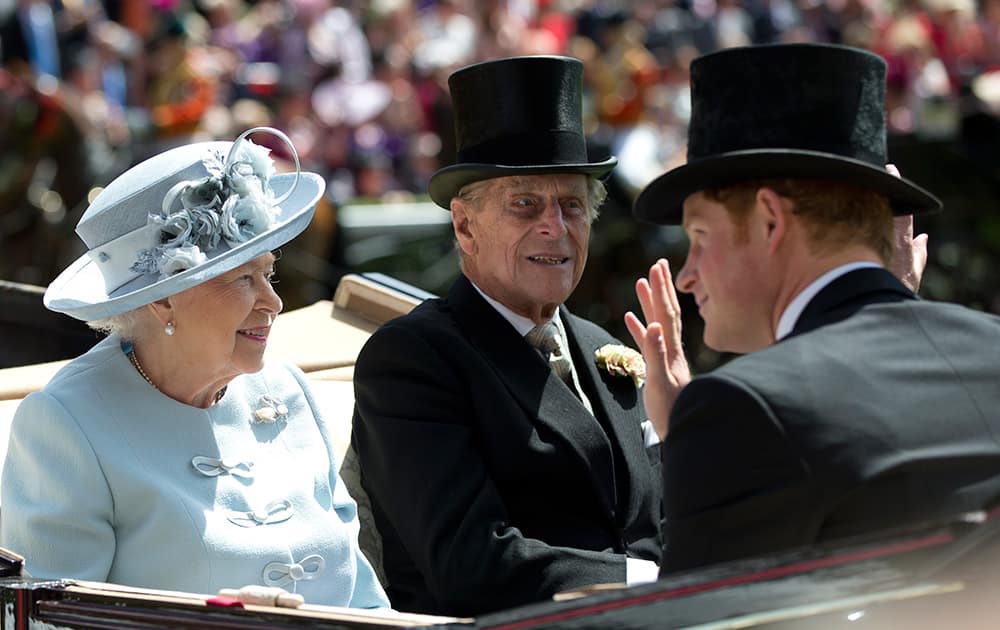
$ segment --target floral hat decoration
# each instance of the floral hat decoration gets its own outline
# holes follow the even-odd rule
[[[47,308],[88,322],[113,316],[188,289],[245,263],[288,242],[305,229],[326,186],[320,175],[301,171],[297,154],[289,138],[276,128],[260,127],[244,131],[235,141],[194,143],[171,149],[134,166],[111,182],[92,202],[75,228],[89,251],[59,275],[46,290],[43,302]],[[295,173],[277,174],[268,150],[248,140],[249,134],[268,131],[287,144],[295,160]]]

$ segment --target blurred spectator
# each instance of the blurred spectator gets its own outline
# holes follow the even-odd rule
[[[346,7],[332,6],[321,12],[308,28],[308,48],[311,59],[323,67],[337,66],[339,78],[348,83],[359,83],[369,79],[372,72],[372,53],[364,34],[355,16]],[[304,4],[304,0],[297,0],[300,6]]]
[[[1000,71],[1000,0],[433,0],[0,0],[0,57],[7,71],[0,78],[0,236],[7,255],[0,277],[46,284],[51,278],[35,252],[55,250],[91,191],[140,158],[188,138],[232,137],[234,129],[267,122],[288,132],[304,164],[327,177],[331,212],[360,195],[393,199],[423,196],[429,174],[454,160],[453,120],[445,79],[456,67],[485,59],[524,54],[567,54],[585,61],[584,113],[593,148],[620,156],[605,214],[616,233],[608,242],[676,237],[667,232],[639,229],[611,218],[617,212],[626,220],[632,193],[684,156],[689,111],[688,62],[695,56],[733,45],[789,41],[844,43],[869,48],[886,58],[889,68],[887,101],[891,133],[901,138],[961,142],[966,149],[975,146],[976,163],[984,173],[1000,173],[1000,158],[993,149],[999,104],[995,71]],[[275,158],[288,158],[287,148],[274,144]],[[596,236],[594,248],[612,247]]]
[[[160,141],[153,151],[163,150],[165,144],[183,144],[189,142],[191,136],[198,128],[204,115],[215,99],[215,80],[204,70],[208,60],[201,56],[191,39],[183,22],[177,16],[169,16],[160,34],[151,42],[150,61],[150,81],[148,85],[148,105],[156,138]]]
[[[975,20],[975,0],[926,0],[928,19],[928,29],[938,57],[944,65],[952,88],[955,93],[979,70],[984,54],[984,47]]]
[[[721,48],[727,48],[753,44],[754,36],[753,22],[749,13],[744,9],[741,0],[718,0],[716,10],[711,20],[714,26],[717,45]]]
[[[6,16],[0,26],[0,50],[5,64],[18,61],[27,62],[36,75],[46,75],[58,78],[61,74],[61,56],[62,48],[56,25],[56,16],[52,3],[47,0],[16,0],[16,8]]]
[[[983,43],[983,64],[985,70],[995,70],[1000,69],[1000,0],[982,0],[981,13],[979,20],[980,37]]]
[[[478,33],[475,22],[469,15],[470,3],[465,0],[435,0],[419,13],[415,25],[420,32],[421,40],[414,51],[414,63],[417,69],[425,72],[435,69],[459,66],[472,62]]]

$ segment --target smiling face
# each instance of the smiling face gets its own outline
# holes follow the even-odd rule
[[[451,206],[454,229],[463,259],[463,272],[480,289],[515,312],[540,323],[549,320],[557,307],[567,299],[579,281],[586,263],[591,221],[588,209],[588,177],[580,174],[553,174],[494,178],[481,183],[472,198],[455,197]]]
[[[689,253],[676,279],[677,290],[693,295],[705,324],[703,336],[705,344],[716,351],[745,353],[764,347],[773,341],[772,315],[773,311],[772,289],[769,285],[762,239],[758,235],[753,212],[748,219],[749,227],[738,225],[721,203],[710,200],[700,192],[688,197],[684,203],[683,226],[690,240]]]
[[[263,366],[263,357],[271,324],[283,306],[271,283],[274,272],[275,256],[268,252],[239,267],[171,297],[172,318],[177,333],[169,340],[172,347],[176,347],[183,361],[191,364],[191,369],[202,373],[205,382],[227,381],[240,374],[258,372]]]

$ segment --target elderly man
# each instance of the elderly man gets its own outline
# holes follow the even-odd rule
[[[571,314],[563,305],[578,283],[586,263],[591,225],[605,192],[599,179],[614,167],[616,159],[588,162],[581,118],[581,63],[557,56],[501,59],[460,69],[449,80],[456,116],[459,162],[436,172],[429,185],[432,199],[451,212],[462,272],[446,298],[427,301],[409,314],[386,324],[371,337],[357,360],[354,379],[356,393],[353,444],[383,545],[383,565],[392,604],[400,610],[463,615],[510,607],[547,598],[560,591],[597,583],[655,580],[661,542],[658,438],[646,420],[637,388],[643,368],[640,356],[594,324]]]
[[[956,306],[920,300],[888,271],[894,248],[893,216],[939,210],[937,198],[885,169],[884,61],[869,52],[843,47],[798,44],[731,49],[696,59],[691,66],[693,107],[687,163],[657,178],[637,198],[633,211],[643,221],[682,225],[691,240],[687,259],[676,279],[676,289],[693,295],[705,323],[704,340],[711,349],[746,354],[690,382],[678,343],[678,308],[667,263],[660,260],[636,287],[649,328],[629,313],[625,321],[647,359],[646,409],[661,433],[665,509],[663,573],[906,525],[919,524],[978,509],[1000,494],[1000,318]]]

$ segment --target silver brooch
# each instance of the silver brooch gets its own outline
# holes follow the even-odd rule
[[[254,423],[269,424],[277,422],[279,420],[287,420],[288,410],[287,406],[281,401],[268,394],[261,396],[260,402],[261,406],[254,411]]]

